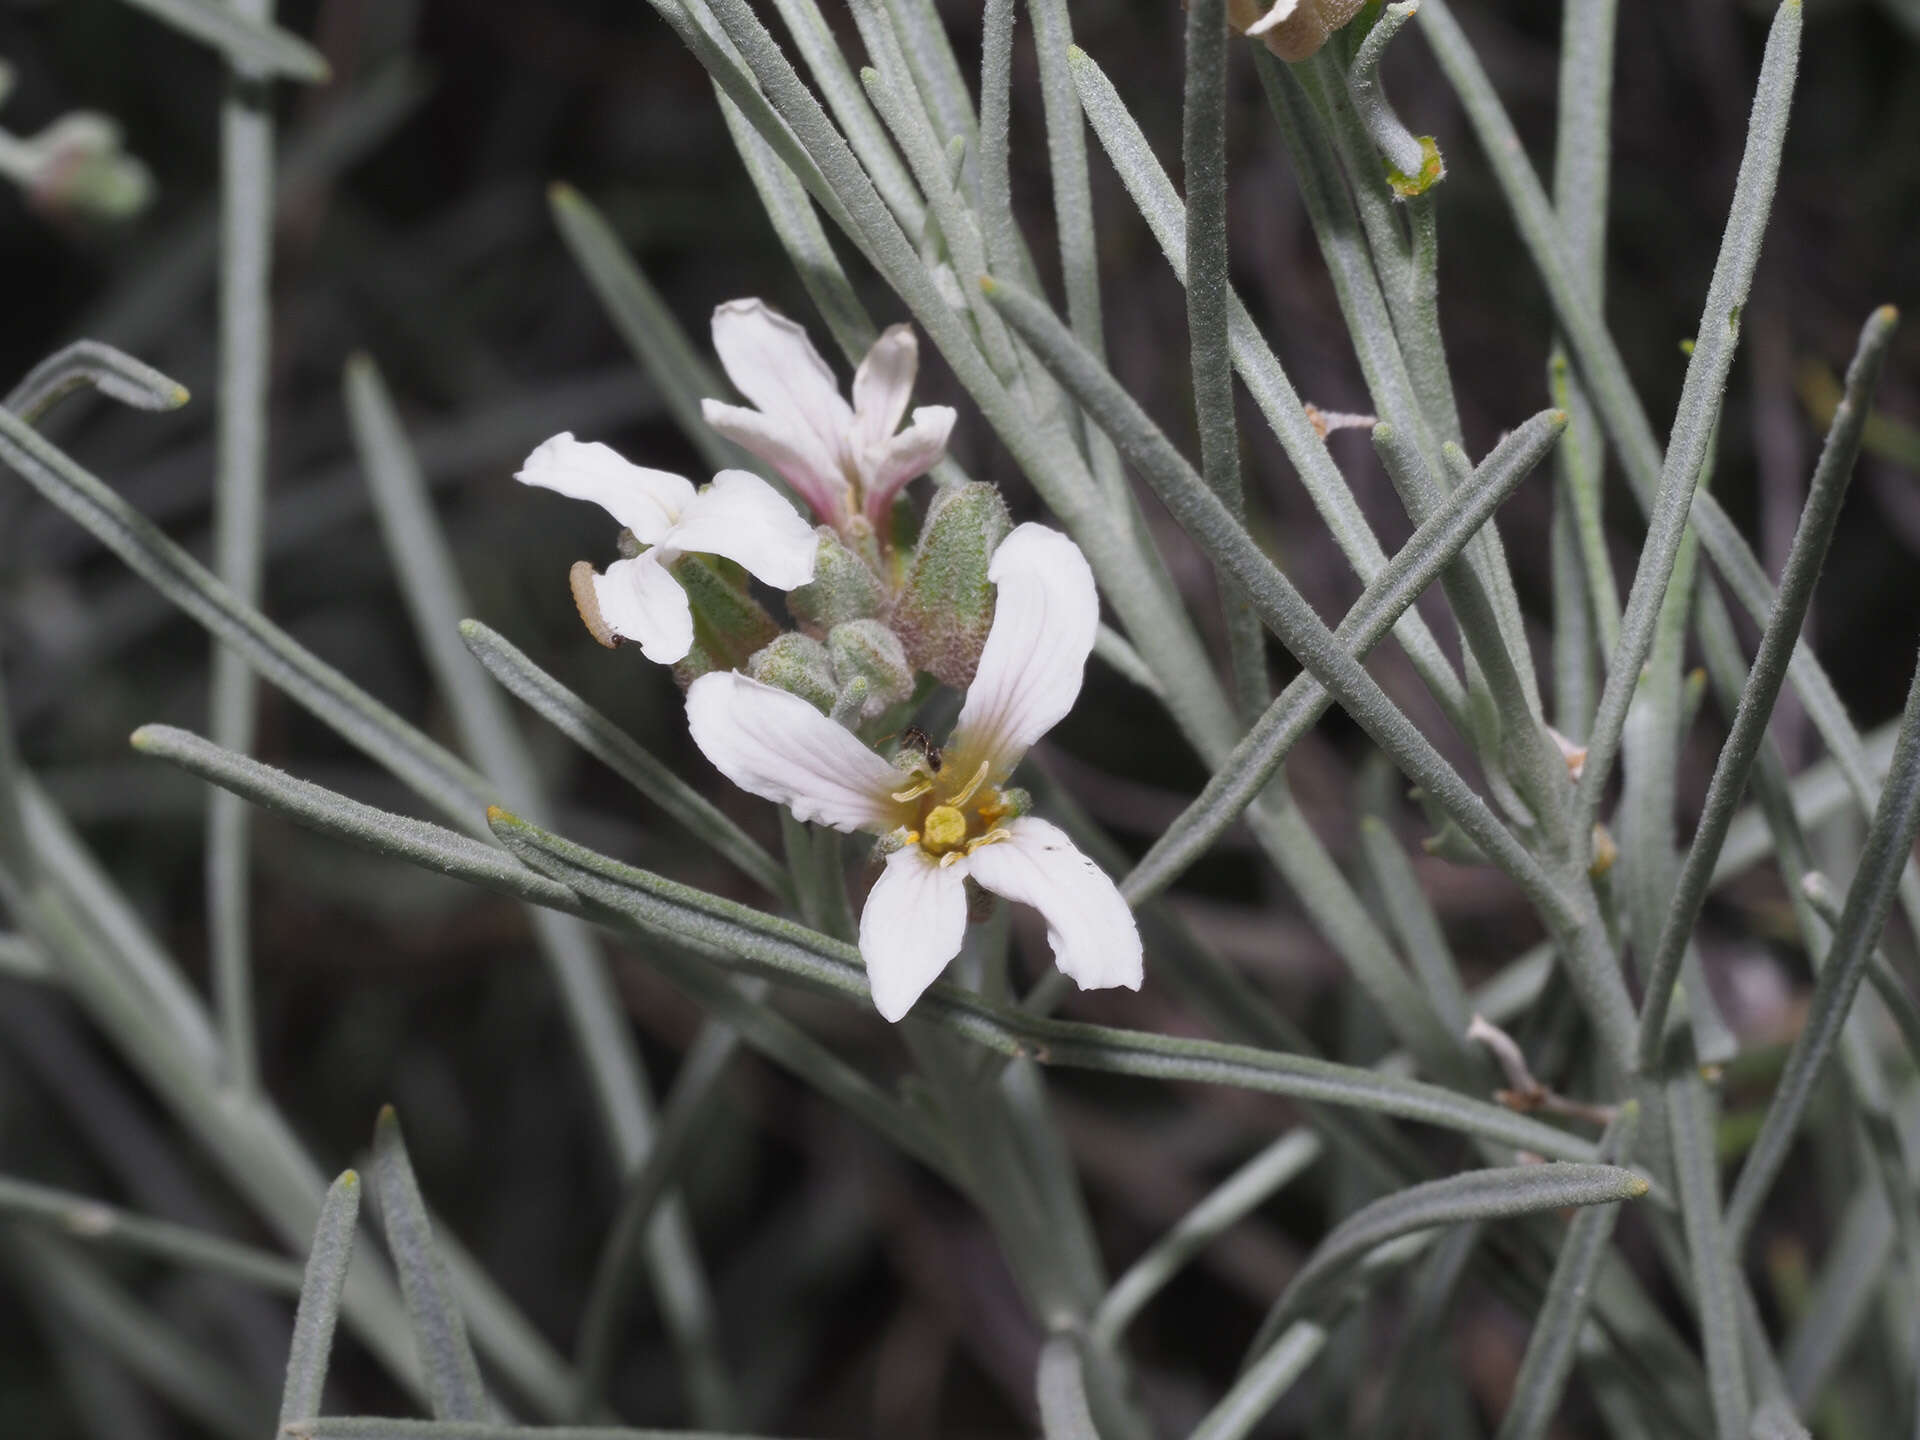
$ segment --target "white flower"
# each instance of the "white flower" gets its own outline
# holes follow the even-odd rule
[[[900,487],[942,459],[957,413],[946,405],[917,407],[906,430],[899,430],[917,374],[918,344],[909,325],[892,325],[876,340],[856,372],[850,406],[803,328],[754,298],[719,305],[712,319],[713,345],[732,383],[757,409],[704,400],[702,410],[710,426],[773,466],[827,525],[844,532],[857,516],[882,535],[889,507]]]
[[[632,464],[604,444],[579,442],[564,432],[539,445],[516,476],[519,481],[599,504],[648,548],[638,556],[617,561],[602,575],[583,565],[591,586],[575,585],[588,627],[607,645],[617,636],[639,643],[646,658],[668,665],[686,658],[693,644],[693,618],[687,595],[668,568],[683,553],[707,553],[735,561],[765,583],[784,592],[812,581],[818,540],[804,518],[765,481],[745,470],[724,470],[700,491],[685,477]]]
[[[796,817],[847,831],[863,830],[886,836],[894,846],[861,915],[860,944],[876,1006],[889,1021],[898,1021],[961,948],[968,914],[964,880],[1043,912],[1056,964],[1083,988],[1140,987],[1143,949],[1133,917],[1113,882],[1058,829],[1042,819],[1015,814],[1000,790],[1027,749],[1071,710],[1098,624],[1098,600],[1091,572],[1076,545],[1055,530],[1027,523],[1015,529],[995,551],[988,575],[997,587],[995,618],[951,740],[938,757],[903,754],[901,765],[887,761],[803,699],[732,671],[704,674],[687,691],[691,735],[709,760],[740,787],[789,807]]]

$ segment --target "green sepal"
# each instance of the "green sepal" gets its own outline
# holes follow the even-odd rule
[[[694,621],[694,644],[688,655],[673,667],[674,678],[684,688],[709,671],[741,668],[780,633],[780,627],[752,597],[746,588],[744,572],[726,562],[715,563],[712,557],[690,554],[678,558],[669,569],[687,593]],[[726,574],[732,569],[739,578]]]
[[[885,588],[872,567],[849,547],[830,528],[819,526],[814,581],[788,593],[787,606],[799,627],[820,639],[835,627],[850,621],[883,617],[888,603]]]
[[[894,611],[893,624],[914,666],[962,689],[972,678],[994,616],[994,592],[987,575],[992,555],[1013,526],[1006,506],[995,486],[970,482],[938,492],[929,510],[910,567],[905,589]]]
[[[866,698],[859,711],[863,720],[875,718],[914,693],[914,670],[897,635],[877,619],[854,619],[835,626],[828,635],[826,645],[837,690],[845,689],[857,676],[867,682]]]
[[[752,678],[800,696],[824,713],[831,713],[838,690],[826,647],[811,637],[796,632],[779,635],[747,661],[746,670]]]

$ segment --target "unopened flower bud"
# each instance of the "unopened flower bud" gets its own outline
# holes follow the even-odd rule
[[[1012,528],[1005,502],[991,484],[971,483],[943,490],[930,506],[913,559],[905,590],[894,611],[893,628],[899,634],[914,665],[950,685],[963,689],[972,679],[994,615],[994,591],[987,574],[991,557]]]
[[[828,651],[819,641],[798,633],[784,633],[749,658],[746,669],[752,678],[800,696],[824,713],[830,713],[838,692]]]
[[[897,635],[876,619],[855,619],[836,626],[826,638],[834,680],[842,691],[858,677],[866,681],[866,694],[860,710],[861,719],[873,719],[910,696],[914,687],[914,670]]]
[[[117,121],[96,112],[77,111],[61,117],[32,139],[10,141],[7,164],[36,209],[51,215],[110,222],[128,219],[145,208],[155,190],[150,172],[140,160],[122,150],[122,131]]]
[[[886,595],[881,580],[870,565],[845,544],[835,532],[824,526],[817,528],[818,544],[813,582],[788,593],[788,609],[802,629],[819,637],[846,622],[885,615]]]
[[[1228,19],[1234,29],[1263,40],[1273,55],[1290,62],[1305,60],[1320,50],[1334,32],[1346,26],[1363,8],[1367,0],[1283,0],[1265,5],[1259,0],[1228,0]]]

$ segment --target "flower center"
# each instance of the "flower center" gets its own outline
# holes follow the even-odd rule
[[[934,807],[926,814],[922,826],[922,843],[925,848],[936,851],[949,850],[963,843],[967,839],[968,823],[964,814],[952,805],[942,804]]]
[[[948,769],[928,777],[924,771],[914,785],[894,795],[897,802],[918,802],[919,819],[906,827],[906,843],[916,844],[948,866],[982,846],[1007,838],[1009,832],[998,823],[1009,813],[999,789],[985,785],[988,769],[984,763],[965,780]]]

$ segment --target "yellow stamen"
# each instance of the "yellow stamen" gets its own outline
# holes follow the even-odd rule
[[[923,779],[919,783],[899,792],[894,792],[891,797],[895,802],[906,803],[920,798],[930,792],[933,788],[933,783],[931,779]]]
[[[960,846],[966,839],[967,823],[963,814],[951,805],[938,805],[928,812],[923,823],[925,843],[928,847],[945,850]]]
[[[997,827],[968,842],[964,852],[969,855],[979,848],[983,846],[1010,838],[1011,831],[1003,827]]]
[[[983,760],[964,789],[952,797],[949,803],[956,807],[964,806],[975,794],[986,781],[991,763]]]
[[[942,855],[939,860],[939,868],[948,868],[964,857],[963,851],[953,850]]]

